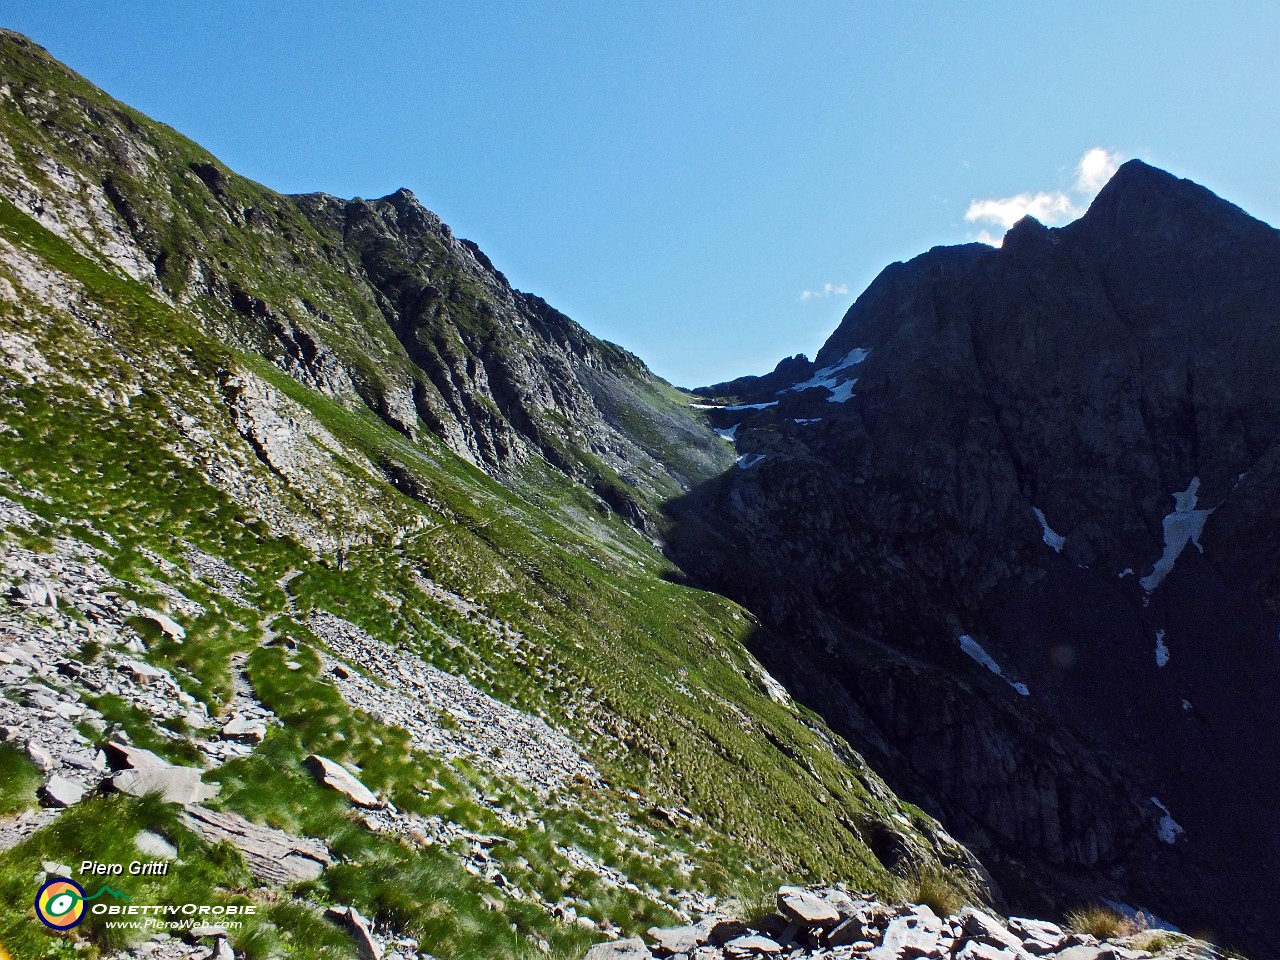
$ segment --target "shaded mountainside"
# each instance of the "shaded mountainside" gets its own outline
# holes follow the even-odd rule
[[[580,956],[590,943],[689,919],[789,881],[845,882],[895,899],[924,882],[994,901],[981,865],[928,815],[896,798],[854,749],[784,691],[742,644],[761,625],[733,601],[688,587],[651,541],[659,503],[731,463],[730,450],[679,393],[536,298],[513,291],[487,260],[404,192],[374,202],[280,196],[236,176],[187,140],[108,98],[23,38],[0,33],[0,941],[16,956],[120,956],[152,932],[108,927],[96,914],[66,936],[50,933],[33,915],[35,884],[94,860],[170,859],[169,872],[120,879],[133,904],[232,904],[257,910],[225,939],[155,941],[152,956],[415,956],[456,958]]]
[[[743,602],[771,629],[752,648],[792,691],[870,755],[897,790],[934,813],[984,854],[1014,901],[1033,906],[1042,891],[1101,894],[1144,905],[1192,929],[1224,929],[1262,949],[1265,926],[1280,917],[1280,798],[1280,720],[1271,693],[1280,683],[1280,380],[1280,234],[1196,185],[1133,160],[1121,167],[1081,220],[1056,230],[1026,218],[1010,230],[1000,250],[978,245],[938,249],[886,269],[856,302],[811,365],[794,358],[767,379],[747,378],[697,392],[716,399],[713,424],[734,431],[739,465],[676,503],[672,554],[700,583]]]

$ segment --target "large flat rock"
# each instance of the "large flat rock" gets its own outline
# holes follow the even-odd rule
[[[318,878],[332,861],[326,846],[318,840],[296,837],[279,830],[253,823],[234,813],[212,810],[199,806],[190,806],[183,813],[183,824],[212,844],[223,841],[229,842],[242,852],[253,876],[263,882],[285,885]]]

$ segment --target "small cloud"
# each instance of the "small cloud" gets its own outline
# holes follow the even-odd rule
[[[1028,214],[1047,226],[1060,226],[1082,215],[1095,196],[1114,174],[1122,161],[1122,156],[1100,147],[1095,147],[1085,152],[1077,165],[1074,183],[1070,191],[1054,191],[1026,192],[1003,198],[977,199],[971,202],[965,214],[965,221],[972,223],[991,224],[1007,230]],[[987,230],[983,230],[975,238],[982,242],[999,247],[1000,241]]]
[[[980,230],[976,237],[976,241],[995,247],[1002,247],[1003,235],[995,235],[986,230]]]
[[[826,282],[817,290],[805,290],[800,293],[800,301],[807,301],[813,299],[825,299],[837,295],[847,295],[849,291],[848,285],[844,283],[836,284]]]
[[[1096,195],[1115,173],[1122,162],[1122,156],[1100,147],[1095,147],[1086,152],[1078,164],[1075,188],[1078,193]]]

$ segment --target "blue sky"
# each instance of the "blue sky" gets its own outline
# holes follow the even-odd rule
[[[661,375],[687,387],[767,370],[786,354],[815,352],[860,290],[887,264],[944,244],[1001,234],[1001,221],[1026,208],[1061,223],[1087,202],[1092,184],[1114,159],[1137,156],[1210,187],[1266,221],[1279,224],[1280,9],[1272,3],[1078,2],[676,3],[249,2],[187,3],[5,0],[0,23],[28,34],[109,92],[191,136],[238,171],[280,191],[376,197],[406,185],[462,235],[478,242],[518,288],[538,293],[597,334],[634,350]]]

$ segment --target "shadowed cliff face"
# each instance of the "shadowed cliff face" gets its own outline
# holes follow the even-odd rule
[[[719,428],[735,424],[740,465],[671,507],[680,522],[671,551],[698,579],[754,609],[787,646],[760,651],[813,706],[896,772],[896,784],[986,850],[1006,857],[1005,882],[1049,871],[1061,889],[1076,892],[1087,869],[1093,891],[1138,901],[1191,926],[1227,917],[1241,926],[1280,915],[1273,864],[1280,854],[1276,710],[1269,694],[1280,681],[1280,515],[1280,234],[1202,188],[1135,161],[1124,165],[1081,220],[1057,230],[1024,219],[997,250],[978,245],[938,249],[885,270],[853,306],[809,369],[791,361],[795,376],[734,381],[709,391],[731,405],[773,405],[710,413]]]

